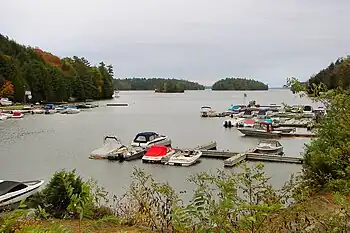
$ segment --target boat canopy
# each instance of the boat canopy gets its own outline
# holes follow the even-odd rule
[[[135,138],[134,141],[134,142],[139,143],[145,143],[149,141],[151,141],[158,137],[159,135],[157,133],[153,132],[141,132],[143,133],[138,133]]]
[[[145,156],[155,156],[153,157],[160,156],[165,156],[167,153],[169,149],[170,148],[165,146],[159,145],[154,145],[150,147],[145,154]]]
[[[232,111],[240,109],[240,106],[236,105],[232,105],[228,110],[231,110]]]
[[[23,183],[15,181],[4,181],[0,183],[0,196],[8,193],[11,192],[19,191],[20,190],[29,187]]]

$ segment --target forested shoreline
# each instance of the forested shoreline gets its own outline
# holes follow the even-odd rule
[[[128,78],[124,79],[114,79],[114,88],[120,90],[155,90],[158,92],[166,92],[170,93],[177,92],[183,92],[186,90],[204,90],[205,88],[204,86],[198,83],[185,80],[177,79],[155,78]]]
[[[107,65],[101,61],[98,66],[91,65],[88,60],[83,57],[74,56],[71,58],[67,57],[62,59],[54,55],[37,48],[28,47],[21,45],[5,36],[0,34],[0,91],[1,97],[8,97],[18,102],[23,102],[25,91],[31,91],[32,99],[33,102],[46,101],[66,101],[70,99],[80,100],[91,99],[102,99],[111,98],[113,94],[113,69],[112,65]]]

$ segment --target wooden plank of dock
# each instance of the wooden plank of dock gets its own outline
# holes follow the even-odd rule
[[[273,155],[266,154],[252,153],[246,153],[246,160],[262,161],[273,162],[287,163],[302,164],[303,162],[303,158],[289,157],[285,156]]]
[[[232,167],[236,165],[242,161],[246,159],[246,154],[244,153],[240,153],[238,154],[233,156],[225,160],[224,161],[224,166],[227,167]]]
[[[202,156],[200,157],[209,158],[226,159],[236,155],[240,153],[236,152],[225,151],[209,150],[202,150]]]
[[[291,133],[281,133],[281,136],[284,137],[308,137],[308,138],[312,137],[316,137],[316,134],[312,133],[301,133],[293,132]]]

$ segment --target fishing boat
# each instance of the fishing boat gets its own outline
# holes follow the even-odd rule
[[[168,162],[164,163],[167,165],[182,166],[190,166],[194,164],[200,160],[198,159],[202,156],[202,152],[199,150],[176,150],[176,153],[172,155],[168,161]]]
[[[111,157],[109,158],[114,158],[115,156],[119,156],[120,152],[128,150],[127,149],[127,147],[121,143],[121,142],[117,137],[113,136],[105,136],[103,142],[103,146],[91,152],[90,157],[88,158],[95,159],[104,159],[108,158],[109,155]]]
[[[171,146],[171,140],[169,137],[162,135],[159,134],[155,132],[142,132],[137,134],[131,144],[131,146],[146,148],[147,148],[153,145],[158,145]]]
[[[283,146],[281,145],[279,141],[275,140],[263,140],[261,141],[260,141],[255,150],[256,153],[271,154],[277,154],[282,155],[284,154],[283,150]]]
[[[0,101],[0,105],[5,106],[9,106],[13,104],[14,103],[7,98],[1,98]]]
[[[44,182],[44,180],[28,181],[19,182],[17,181],[4,180],[0,180],[0,209],[5,209],[10,208],[14,205],[19,203],[23,200],[31,196],[37,192],[40,187]]]
[[[160,163],[162,162],[162,158],[172,156],[175,152],[175,150],[170,147],[161,145],[153,145],[148,149],[142,158],[142,162],[156,163]]]
[[[278,131],[273,129],[272,124],[267,122],[260,122],[258,126],[259,127],[248,128],[250,127],[239,127],[238,130],[243,134],[246,136],[261,137],[268,137],[266,138],[273,137],[281,137],[282,131]]]
[[[202,106],[200,111],[201,117],[211,117],[216,116],[216,111],[214,110],[209,106]]]

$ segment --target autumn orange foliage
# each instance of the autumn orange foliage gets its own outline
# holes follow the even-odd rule
[[[42,56],[42,57],[46,63],[50,64],[58,68],[61,68],[61,59],[58,57],[50,53],[44,51],[38,48],[34,48],[35,52]]]
[[[0,86],[0,97],[6,98],[11,97],[14,93],[14,86],[11,81],[5,80],[5,82],[1,88]]]

